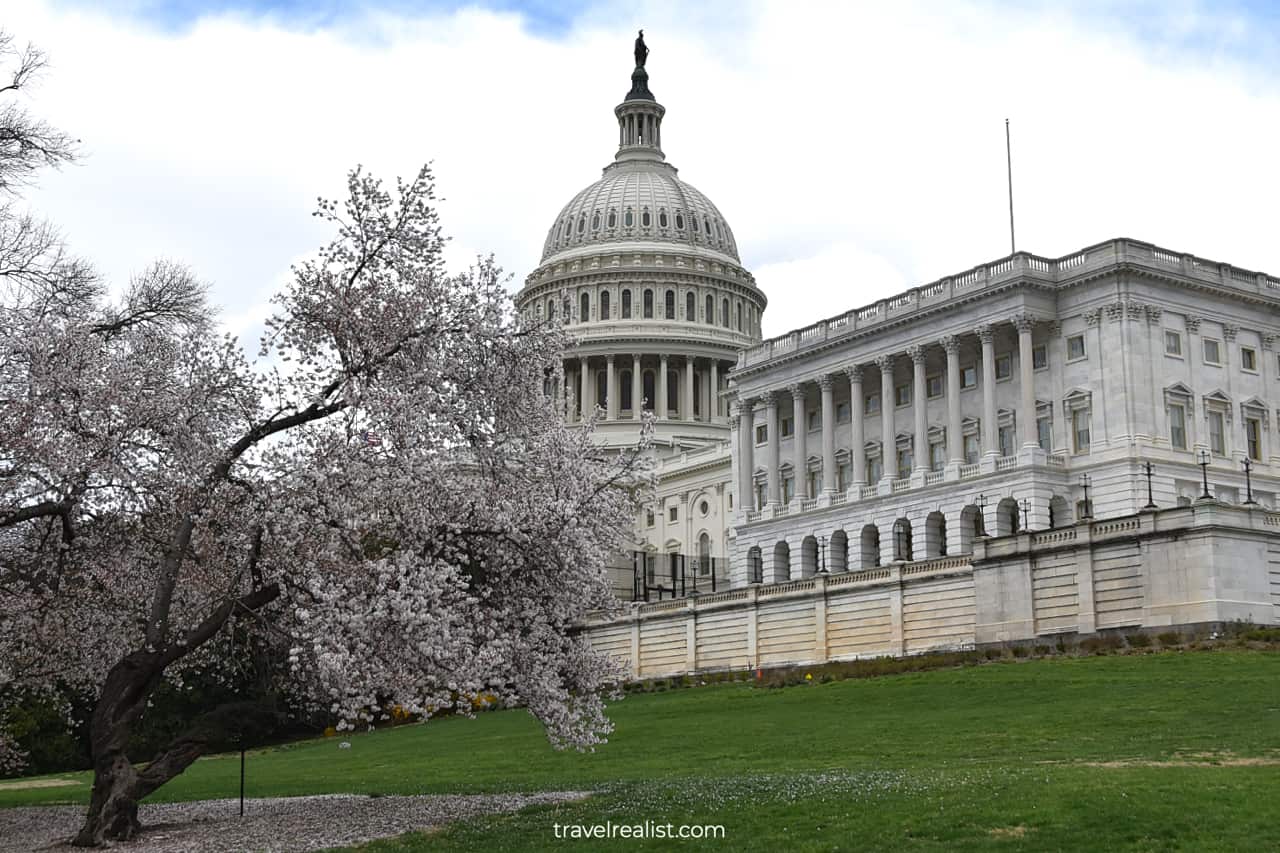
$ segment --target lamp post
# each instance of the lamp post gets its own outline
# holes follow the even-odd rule
[[[827,542],[825,536],[820,536],[819,539],[821,554],[821,566],[819,570],[819,574],[827,574],[827,570],[825,562],[825,554]]]
[[[1207,476],[1207,468],[1212,460],[1212,455],[1207,449],[1201,448],[1197,453],[1197,462],[1202,468],[1202,475],[1203,489],[1201,499],[1211,499],[1208,487]]]
[[[1089,490],[1091,483],[1091,479],[1088,474],[1081,474],[1080,480],[1080,484],[1083,490],[1084,498],[1084,511],[1082,515],[1082,519],[1092,519],[1092,514],[1091,505],[1089,499]]]
[[[1143,509],[1158,509],[1153,499],[1152,481],[1153,471],[1153,467],[1151,461],[1146,461],[1143,467],[1147,481],[1148,501]]]
[[[975,504],[979,510],[977,536],[984,539],[987,535],[985,528],[985,509],[987,505],[987,501],[984,494],[980,493]]]
[[[1023,532],[1029,532],[1029,512],[1031,504],[1030,500],[1027,498],[1022,498],[1020,504],[1023,515]]]
[[[1245,474],[1246,482],[1247,497],[1243,504],[1248,505],[1255,505],[1257,502],[1252,498],[1251,483],[1251,471],[1252,465],[1250,457],[1246,456],[1242,462]]]

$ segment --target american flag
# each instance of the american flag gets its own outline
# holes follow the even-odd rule
[[[380,446],[382,442],[381,438],[375,433],[366,430],[360,433],[360,437],[364,444],[371,446]]]

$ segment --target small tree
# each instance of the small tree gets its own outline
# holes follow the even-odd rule
[[[558,380],[563,337],[557,328],[524,327],[515,319],[499,270],[487,260],[460,276],[444,272],[429,170],[390,192],[358,169],[350,173],[345,204],[321,201],[317,211],[338,233],[277,297],[257,361],[250,363],[236,340],[218,333],[201,284],[182,266],[158,262],[113,301],[84,265],[68,258],[47,229],[6,219],[3,226],[29,234],[23,269],[6,274],[0,313],[0,694],[49,686],[55,678],[98,691],[90,726],[94,787],[78,845],[130,838],[138,832],[137,803],[190,765],[210,744],[210,720],[226,721],[226,709],[213,708],[141,768],[126,756],[127,741],[159,684],[209,660],[212,641],[233,631],[288,644],[288,661],[280,673],[292,691],[354,725],[372,722],[391,704],[424,716],[490,701],[524,705],[543,722],[554,745],[590,748],[610,731],[602,700],[617,672],[572,631],[587,612],[612,608],[604,566],[622,542],[648,474],[644,453],[603,454],[587,429],[566,429],[543,387]]]

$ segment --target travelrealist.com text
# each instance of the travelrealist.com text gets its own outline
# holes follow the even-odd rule
[[[644,839],[725,839],[725,827],[721,825],[684,824],[678,825],[647,820],[641,823],[614,823],[610,821],[599,824],[553,824],[553,831],[556,839],[606,839],[621,838]]]

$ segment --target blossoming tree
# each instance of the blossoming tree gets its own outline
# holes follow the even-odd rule
[[[211,656],[217,638],[236,632],[262,635],[289,649],[281,674],[292,690],[354,725],[368,722],[393,704],[417,714],[470,710],[480,697],[525,706],[542,721],[554,745],[588,748],[609,733],[602,702],[616,672],[572,631],[584,614],[612,607],[604,566],[624,543],[647,472],[643,453],[603,454],[587,428],[564,427],[548,391],[558,381],[562,333],[517,321],[497,267],[487,261],[460,275],[445,272],[428,169],[390,191],[357,168],[343,204],[322,201],[316,213],[334,226],[337,236],[278,294],[256,361],[219,330],[200,283],[180,265],[156,263],[116,298],[41,228],[5,215],[0,228],[25,232],[28,250],[5,271],[0,299],[0,696],[61,683],[93,688],[98,698],[89,724],[94,783],[88,814],[74,842],[92,846],[138,833],[137,802],[189,767],[210,743],[201,719],[142,767],[130,762],[125,745],[158,686]]]

